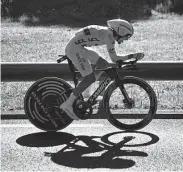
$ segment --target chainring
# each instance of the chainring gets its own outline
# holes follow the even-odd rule
[[[82,119],[83,120],[89,119],[91,116],[93,112],[92,106],[87,102],[83,101],[80,99],[76,99],[76,100],[73,105],[74,112],[78,118]]]

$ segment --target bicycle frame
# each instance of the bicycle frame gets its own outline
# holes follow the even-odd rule
[[[106,77],[103,81],[91,96],[88,100],[87,102],[91,105],[93,106],[96,102],[97,97],[98,97],[103,90],[105,90],[105,88],[109,85],[111,81],[116,81],[116,84],[121,80],[116,68],[108,68],[100,71],[104,71],[105,72],[107,76]]]
[[[117,85],[119,81],[120,83],[121,81],[121,79],[117,71],[117,68],[114,68],[110,67],[106,69],[98,69],[96,70],[104,71],[107,75],[105,79],[103,81],[91,96],[87,101],[92,107],[95,103],[96,105],[96,100],[97,98],[104,89],[108,86],[111,81],[115,80]],[[71,60],[67,58],[69,66],[70,69],[73,74],[73,79],[75,86],[78,84],[78,80],[77,75],[78,71],[76,71],[73,64]],[[129,101],[127,94],[124,89],[124,88],[120,87],[121,90],[128,102],[128,99]]]
[[[122,65],[118,65],[118,68],[111,67],[109,67],[106,69],[97,69],[94,71],[103,71],[105,72],[107,76],[106,77],[103,81],[91,96],[88,100],[87,99],[88,104],[92,106],[96,104],[97,101],[96,100],[97,98],[104,89],[108,86],[111,81],[115,81],[117,86],[120,85],[120,87],[119,87],[125,99],[128,104],[131,104],[131,100],[128,95],[126,91],[124,86],[120,84],[117,84],[122,82],[122,80],[118,73],[117,69],[122,67],[120,66]],[[75,88],[78,83],[78,80],[77,73],[79,73],[75,68],[71,60],[66,56],[62,56],[62,58],[58,59],[57,62],[59,63],[67,59],[70,70],[71,71],[73,75],[73,79],[75,86]],[[81,97],[82,99],[82,94]]]

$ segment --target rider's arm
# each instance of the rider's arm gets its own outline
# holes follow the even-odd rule
[[[131,59],[138,59],[138,60],[143,58],[144,57],[144,53],[140,52],[126,55],[120,56],[122,55],[118,56],[116,53],[115,48],[115,42],[111,42],[113,43],[108,43],[107,45],[107,49],[110,57],[112,61],[112,62],[116,63],[116,61],[120,60],[125,61]]]
[[[107,50],[112,61],[113,62],[115,62],[119,60],[123,60],[124,61],[129,59],[129,55],[118,56],[116,53],[115,48],[115,41],[111,42],[110,41],[107,45]]]

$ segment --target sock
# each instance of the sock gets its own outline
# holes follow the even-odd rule
[[[70,104],[72,106],[77,97],[78,96],[76,96],[72,93],[68,99],[66,100],[69,106]]]

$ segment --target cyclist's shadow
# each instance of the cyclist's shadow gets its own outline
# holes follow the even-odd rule
[[[86,144],[87,147],[82,146],[80,145],[76,145],[73,143],[69,143],[65,149],[63,149],[56,153],[52,154],[51,159],[54,162],[58,164],[70,167],[79,168],[121,168],[127,168],[131,167],[135,165],[135,161],[131,160],[121,158],[121,156],[147,156],[147,153],[142,152],[138,151],[134,151],[120,150],[120,149],[126,141],[132,138],[127,138],[127,140],[123,139],[120,143],[116,144],[116,146],[112,147],[102,148],[102,145],[98,145],[91,137],[87,136],[80,136],[76,138],[76,140],[81,141]]]
[[[102,137],[103,142],[96,141],[96,139],[101,139],[101,137],[93,136],[89,136],[83,135],[85,136],[78,136],[64,147],[63,149],[56,153],[51,154],[47,154],[47,152],[45,155],[51,156],[51,160],[56,163],[62,165],[75,168],[103,168],[118,169],[129,168],[135,165],[135,161],[134,161],[130,159],[122,158],[128,156],[133,156],[146,157],[149,155],[146,153],[141,151],[129,150],[122,150],[121,148],[126,144],[132,140],[136,138],[132,136],[125,137],[118,143],[114,143],[110,146],[105,142],[106,138],[107,137]],[[153,142],[157,142],[159,139],[155,134],[153,139],[152,137]],[[109,136],[118,133],[118,132],[115,133],[110,133]],[[78,144],[79,142],[83,144],[84,142],[84,145]],[[149,133],[151,136],[153,135]],[[152,140],[151,143],[152,145]]]
[[[65,166],[76,168],[103,168],[118,169],[129,168],[135,165],[135,161],[130,159],[126,159],[126,157],[132,157],[136,156],[141,157],[146,157],[149,155],[146,153],[141,151],[122,149],[124,147],[130,147],[145,146],[153,144],[159,142],[159,137],[155,135],[150,133],[137,131],[131,132],[120,131],[118,132],[110,133],[101,137],[99,136],[88,136],[84,135],[80,136],[75,136],[71,134],[63,132],[49,133],[50,132],[39,133],[35,133],[24,136],[17,139],[17,142],[19,145],[33,147],[45,147],[63,145],[67,145],[58,152],[54,153],[45,152],[45,156],[51,157],[51,160],[55,163]],[[135,145],[130,144],[132,140],[136,138],[131,135],[133,134],[141,134],[149,136],[151,139],[149,142]],[[129,135],[125,137],[123,136],[119,143],[114,143],[110,141],[109,137],[113,136],[116,134],[124,134],[127,133]]]

